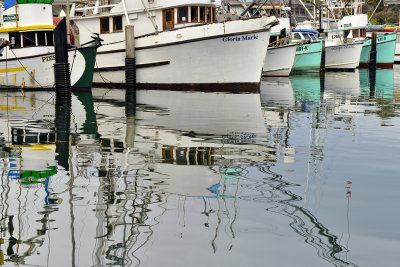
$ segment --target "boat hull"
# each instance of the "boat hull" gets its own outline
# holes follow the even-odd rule
[[[318,72],[320,71],[322,52],[322,40],[317,42],[313,42],[308,44],[299,45],[297,48],[296,54],[292,69],[292,73],[299,72]]]
[[[285,46],[275,47],[269,47],[267,53],[263,69],[262,77],[287,77],[290,73],[293,66],[294,61],[296,53],[297,45],[295,44],[290,44]]]
[[[268,43],[270,32],[265,26],[268,18],[258,18],[260,19],[243,20],[212,24],[202,25],[163,32],[143,37],[135,38],[136,80],[138,88],[167,89],[182,90],[197,89],[212,90],[216,88],[228,89],[234,86],[239,90],[258,90],[267,49],[266,43]],[[125,87],[125,49],[103,51],[97,54],[97,69],[95,69],[94,84],[100,86]]]
[[[52,89],[55,87],[54,68],[55,60],[54,47],[32,47],[16,49],[10,49],[7,47],[3,54],[3,56],[0,60],[0,86],[10,88],[39,89]],[[96,50],[98,46],[95,45],[91,46],[68,51],[68,59],[70,66],[70,70],[71,86],[76,89],[91,88],[93,79]]]
[[[377,42],[376,48],[377,52],[376,59],[376,68],[393,68],[395,54],[396,42],[396,33],[385,35],[376,38]],[[370,39],[366,41],[365,40],[361,54],[359,68],[365,68],[369,67],[370,58],[370,54],[372,41]]]
[[[359,66],[361,51],[363,47],[363,43],[356,43],[352,44],[348,44],[338,45],[326,46],[325,51],[325,66],[326,70],[345,70],[349,71],[354,70]]]
[[[400,33],[397,33],[396,38],[396,45],[395,52],[394,63],[399,64],[400,62]]]

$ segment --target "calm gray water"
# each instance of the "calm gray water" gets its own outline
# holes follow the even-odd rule
[[[260,94],[241,94],[165,91],[138,91],[135,115],[126,115],[124,91],[94,88],[92,93],[73,93],[70,134],[62,131],[63,116],[56,115],[54,92],[0,92],[1,195],[0,210],[1,247],[0,264],[11,266],[100,266],[111,265],[136,266],[398,266],[400,261],[399,205],[400,201],[400,66],[393,70],[378,70],[375,81],[370,81],[368,72],[362,70],[351,73],[326,73],[325,80],[307,75],[262,80]]]

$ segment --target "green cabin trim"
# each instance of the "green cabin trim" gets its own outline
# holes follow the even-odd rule
[[[16,3],[19,4],[36,4],[34,3],[39,4],[51,4],[55,1],[53,0],[16,0]]]

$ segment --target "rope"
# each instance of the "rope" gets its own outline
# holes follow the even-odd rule
[[[75,60],[77,51],[77,48],[75,48],[75,54],[74,52],[73,60],[71,66],[70,75],[72,73]]]
[[[305,53],[305,52],[303,52],[300,57],[295,61],[297,62],[294,62],[293,66],[298,62]],[[311,41],[310,44],[306,47],[305,51],[307,51],[310,46],[312,43]]]
[[[11,48],[10,50],[13,54],[14,56],[20,64],[32,79],[42,88],[45,86],[43,86],[36,80],[34,76],[32,76],[30,72],[26,70],[28,69],[26,68],[15,54]]]
[[[101,79],[103,80],[104,84],[108,84],[107,87],[109,87],[111,89],[117,89],[117,87],[116,86],[112,86],[113,84],[114,83],[109,80],[103,77],[100,71],[98,72]],[[95,62],[96,67],[98,68],[97,59]]]

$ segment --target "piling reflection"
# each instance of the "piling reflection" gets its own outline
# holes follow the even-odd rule
[[[336,266],[357,265],[342,255],[349,252],[349,244],[342,244],[338,233],[330,229],[329,223],[321,223],[318,218],[319,201],[323,190],[324,144],[331,126],[352,130],[354,117],[368,113],[368,106],[359,104],[366,101],[377,103],[374,108],[383,112],[381,119],[393,116],[378,100],[394,102],[393,85],[380,86],[380,75],[376,76],[374,93],[365,93],[363,72],[356,72],[323,76],[294,76],[289,79],[270,79],[262,81],[260,94],[242,94],[166,91],[151,90],[138,92],[134,102],[127,105],[125,91],[95,88],[92,93],[74,93],[71,99],[72,110],[55,105],[54,94],[46,92],[10,92],[0,94],[0,119],[3,126],[0,137],[2,182],[1,193],[1,235],[5,242],[2,246],[5,261],[17,264],[55,265],[68,254],[68,265],[95,266],[109,265],[148,266],[181,264],[176,257],[168,257],[170,245],[184,254],[194,250],[193,260],[201,262],[210,255],[227,263],[225,255],[243,250],[247,246],[262,247],[267,230],[259,230],[260,238],[247,233],[256,224],[265,225],[248,215],[251,208],[260,207],[267,219],[276,214],[295,235],[292,247],[302,246],[303,241],[313,250],[307,256],[317,256]],[[291,163],[296,161],[296,150],[291,137],[301,122],[308,135],[307,175],[302,185],[305,189],[303,196],[296,191],[300,185],[289,181],[283,174],[272,170],[277,162]],[[259,264],[254,256],[249,263]]]

